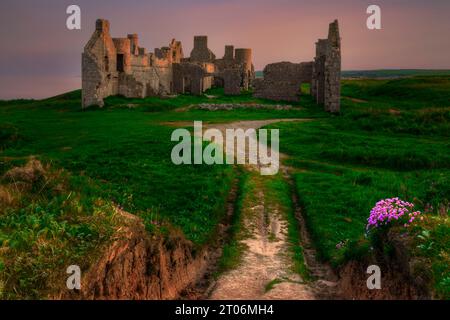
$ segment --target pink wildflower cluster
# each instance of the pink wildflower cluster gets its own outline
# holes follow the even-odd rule
[[[404,201],[397,197],[379,201],[371,211],[368,220],[367,229],[381,226],[386,225],[392,221],[399,221],[404,222],[404,226],[406,227],[414,221],[421,213],[420,211],[413,211],[414,204]]]

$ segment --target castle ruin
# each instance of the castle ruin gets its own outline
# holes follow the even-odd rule
[[[138,36],[132,33],[123,38],[111,38],[108,20],[98,19],[94,32],[84,49],[82,56],[82,108],[92,105],[104,106],[104,98],[114,95],[121,95],[132,98],[190,93],[198,96],[212,87],[223,87],[225,95],[239,95],[242,90],[252,89],[255,97],[287,101],[299,101],[301,83],[309,83],[311,87],[311,94],[318,104],[323,104],[326,111],[339,113],[340,105],[340,82],[341,58],[339,29],[337,20],[330,24],[328,38],[319,40],[316,44],[316,56],[314,61],[298,63],[282,62],[270,64],[265,67],[261,79],[255,79],[255,71],[252,61],[252,50],[247,48],[235,48],[231,45],[226,45],[224,56],[218,59],[208,47],[208,36],[194,36],[194,46],[189,57],[185,58],[181,43],[173,39],[168,46],[156,49],[151,53],[139,46]]]
[[[110,34],[110,26],[108,20],[98,19],[96,23],[96,29],[84,49],[82,56],[82,107],[93,105],[104,106],[103,98],[113,95],[122,95],[126,97],[139,98],[187,93],[199,95],[215,85],[224,86],[226,94],[240,94],[241,90],[249,88],[255,76],[251,49],[236,49],[232,46],[225,46],[225,56],[221,59],[217,59],[207,45],[207,36],[194,36],[194,47],[189,58],[185,58],[181,43],[173,39],[169,46],[155,49],[153,53],[148,53],[145,48],[139,46],[137,34],[130,34],[125,38],[112,38]]]
[[[329,25],[328,39],[319,39],[316,45],[316,56],[313,61],[300,63],[282,62],[270,64],[265,67],[263,71],[263,78],[254,80],[254,95],[257,97],[275,100],[294,101],[299,101],[299,89],[302,83],[309,83],[311,95],[313,96],[317,104],[323,105],[326,111],[335,113],[340,111],[340,93],[341,71],[341,49],[338,21],[336,20]]]

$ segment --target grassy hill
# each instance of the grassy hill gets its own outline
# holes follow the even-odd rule
[[[173,128],[167,122],[201,120],[211,122],[281,118],[311,118],[311,122],[274,124],[270,127],[281,129],[280,150],[288,155],[287,164],[297,169],[295,180],[309,228],[322,259],[332,262],[336,267],[352,257],[367,253],[369,245],[364,237],[366,220],[372,206],[381,198],[399,196],[414,203],[431,218],[415,230],[418,234],[427,231],[429,236],[422,240],[418,239],[416,255],[426,257],[430,263],[434,286],[441,297],[450,297],[449,247],[450,239],[448,218],[450,187],[450,77],[442,75],[390,80],[343,80],[342,112],[338,117],[327,114],[306,95],[289,110],[257,109],[242,109],[230,111],[208,111],[196,109],[195,105],[201,103],[250,103],[275,104],[270,101],[254,99],[249,92],[237,97],[225,97],[222,90],[214,89],[207,93],[215,97],[195,97],[184,95],[168,99],[155,98],[133,99],[109,97],[104,108],[80,109],[80,90],[45,100],[0,101],[0,216],[0,296],[8,298],[41,297],[49,290],[52,270],[60,270],[69,263],[86,266],[103,244],[108,243],[112,230],[121,223],[114,214],[114,207],[120,207],[143,218],[149,232],[165,233],[174,227],[199,246],[209,242],[225,213],[224,202],[237,171],[231,166],[173,165],[169,157],[175,142],[169,141]],[[21,166],[27,172],[34,172],[31,177],[11,173],[11,169]],[[31,157],[43,163],[43,167],[29,162]],[[343,249],[336,248],[341,242]]]

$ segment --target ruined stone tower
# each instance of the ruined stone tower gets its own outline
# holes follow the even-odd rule
[[[235,50],[235,58],[236,62],[242,66],[242,86],[244,90],[248,90],[252,84],[252,82],[255,77],[255,73],[252,61],[252,50],[247,48],[239,48]]]
[[[194,46],[191,52],[190,56],[190,60],[193,62],[212,62],[216,59],[214,54],[208,47],[207,40],[208,42],[207,36],[195,36],[194,39]]]
[[[234,58],[234,46],[232,45],[226,45],[225,47],[225,51],[223,59],[229,61],[233,60]]]
[[[335,113],[340,111],[341,70],[341,39],[340,37],[338,21],[336,20],[329,25],[328,39],[319,39],[316,45],[316,55],[313,66],[313,76],[311,86],[311,93],[315,98],[317,103],[324,105],[325,110],[330,112]]]

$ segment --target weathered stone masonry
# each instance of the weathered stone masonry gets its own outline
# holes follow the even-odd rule
[[[254,96],[273,100],[298,101],[300,92],[300,87],[302,83],[311,83],[312,71],[313,67],[312,62],[299,63],[283,62],[268,64],[263,71],[264,79],[255,79],[254,90]]]
[[[213,52],[208,48],[206,36],[194,36],[194,47],[189,58],[184,57],[182,46],[180,41],[172,40],[169,46],[155,49],[153,53],[147,53],[146,49],[139,47],[138,35],[130,34],[125,38],[111,38],[109,21],[100,19],[96,23],[96,29],[84,49],[82,56],[82,107],[93,105],[104,106],[104,98],[113,95],[142,98],[149,96],[160,96],[181,93],[201,94],[214,85],[219,84],[225,88],[225,94],[239,95],[242,89],[248,89],[251,85],[255,75],[253,66],[251,49],[236,49],[232,46],[225,46],[225,56],[221,59],[217,59]]]
[[[316,55],[313,66],[313,75],[311,85],[311,94],[315,98],[317,103],[324,105],[326,111],[335,113],[340,111],[341,72],[341,39],[340,37],[338,21],[336,19],[329,27],[328,39],[320,39],[316,44]]]
[[[281,62],[267,65],[264,69],[262,79],[256,79],[254,83],[254,95],[257,97],[275,100],[294,101],[298,101],[300,93],[299,89],[302,83],[310,83],[311,87],[311,94],[315,99],[318,104],[323,104],[326,111],[333,112],[339,112],[340,108],[341,55],[338,21],[337,20],[330,24],[329,29],[328,39],[320,39],[316,44],[316,56],[314,61],[301,63]]]
[[[316,45],[316,56],[313,61],[300,63],[282,62],[267,65],[264,69],[262,79],[255,79],[255,72],[252,59],[252,50],[245,48],[235,48],[231,45],[225,45],[225,55],[220,59],[209,49],[207,36],[194,36],[194,46],[188,59],[184,57],[181,42],[173,39],[167,47],[155,48],[154,53],[147,53],[146,49],[139,47],[139,40],[137,34],[130,34],[125,38],[111,38],[109,21],[100,19],[96,23],[96,29],[84,49],[82,56],[82,107],[93,105],[104,106],[103,98],[113,95],[142,98],[149,96],[158,96],[188,93],[199,95],[213,86],[224,87],[224,93],[228,95],[238,95],[243,90],[253,89],[255,97],[277,100],[299,101],[301,83],[310,83],[312,95],[318,104],[323,104],[326,111],[340,112],[341,52],[341,42],[337,20],[329,25],[328,39],[319,39]]]

